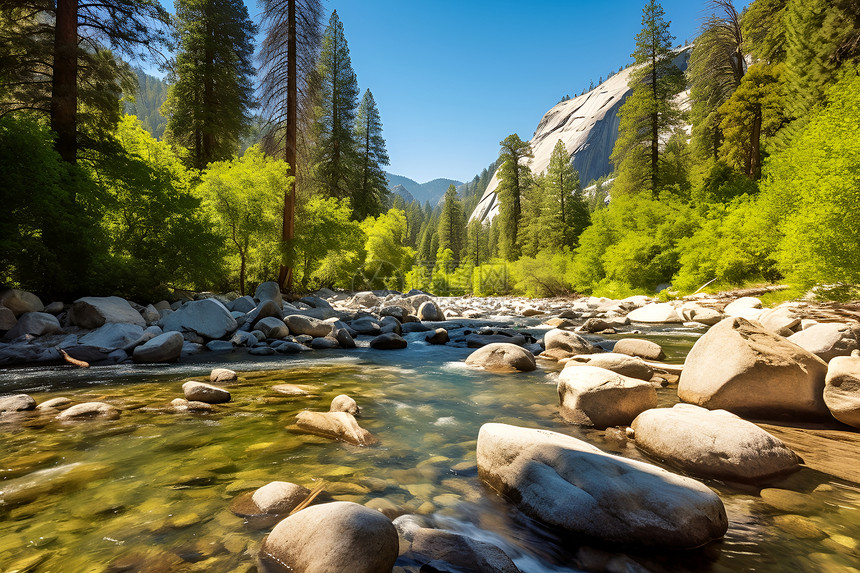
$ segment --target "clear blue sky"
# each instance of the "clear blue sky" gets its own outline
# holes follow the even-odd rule
[[[610,0],[599,2],[580,0],[537,0],[515,2],[506,0],[323,0],[328,13],[336,9],[343,24],[361,91],[370,88],[379,108],[391,163],[389,171],[423,182],[439,177],[468,181],[498,156],[498,142],[513,132],[529,140],[543,114],[566,94],[574,95],[595,81],[629,62],[635,35],[641,28],[641,10],[646,0]],[[662,0],[676,44],[695,37],[705,4],[704,0]],[[245,0],[255,21],[259,11],[255,0]],[[173,0],[161,0],[171,11]]]

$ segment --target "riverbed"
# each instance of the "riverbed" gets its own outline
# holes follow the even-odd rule
[[[726,538],[699,550],[677,553],[605,547],[588,540],[563,537],[522,515],[478,480],[475,464],[475,442],[482,423],[497,422],[553,430],[584,439],[605,450],[636,459],[646,459],[619,430],[598,431],[567,425],[558,414],[555,364],[541,361],[537,372],[501,375],[468,368],[462,362],[472,349],[425,344],[422,335],[408,335],[409,347],[400,351],[336,350],[263,358],[238,353],[207,356],[208,360],[167,366],[58,367],[0,371],[0,394],[26,392],[40,402],[63,395],[77,402],[106,401],[123,411],[119,420],[66,424],[35,415],[22,422],[0,425],[0,490],[23,490],[0,508],[0,571],[256,571],[255,557],[267,529],[233,514],[229,505],[240,495],[276,479],[313,487],[322,482],[331,498],[372,505],[390,515],[417,514],[431,526],[457,531],[499,545],[525,573],[601,570],[611,558],[631,560],[652,571],[857,571],[860,554],[860,487],[841,472],[815,465],[763,488],[708,480],[725,503],[730,523]],[[304,409],[326,411],[333,397],[350,394],[363,410],[358,422],[379,439],[379,446],[362,448],[301,433],[294,426],[295,416]],[[233,398],[210,413],[175,413],[169,406],[187,380],[206,380],[216,366],[237,370],[240,380],[228,386]],[[681,363],[701,330],[679,328],[656,329],[643,335],[663,345],[668,362]],[[660,407],[677,403],[676,384],[658,389]],[[303,396],[288,396],[271,388],[278,384],[299,385],[309,392]],[[417,571],[413,564],[401,559],[397,567]],[[521,322],[535,333],[535,322]],[[850,440],[854,433],[835,428]]]

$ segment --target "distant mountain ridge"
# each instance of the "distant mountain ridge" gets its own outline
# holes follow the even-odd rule
[[[389,184],[389,188],[393,193],[395,187],[401,186],[417,200],[422,204],[429,201],[431,205],[435,206],[444,195],[449,186],[453,184],[456,188],[462,186],[462,182],[450,179],[440,178],[424,183],[419,183],[407,177],[386,172],[386,176]]]

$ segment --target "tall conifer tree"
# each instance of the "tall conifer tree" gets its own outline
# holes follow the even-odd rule
[[[320,85],[320,95],[316,113],[315,134],[315,175],[318,184],[327,195],[340,198],[349,197],[357,163],[356,141],[353,129],[356,115],[358,89],[356,76],[352,68],[350,55],[342,24],[335,10],[324,32],[317,69]]]
[[[442,209],[438,224],[439,249],[451,249],[454,256],[454,261],[459,261],[463,251],[465,239],[465,222],[462,203],[453,184],[449,186],[444,196]]]
[[[501,149],[499,157],[500,166],[499,170],[500,182],[497,190],[499,205],[499,227],[500,231],[499,242],[501,256],[508,260],[515,260],[519,258],[521,247],[518,232],[522,215],[522,196],[531,185],[531,171],[525,161],[533,156],[529,143],[521,140],[517,134],[512,134],[500,142]]]
[[[636,48],[632,55],[636,69],[631,73],[630,82],[632,92],[619,111],[619,135],[614,147],[611,159],[617,169],[618,179],[614,184],[615,191],[634,192],[646,190],[656,193],[660,184],[659,163],[660,134],[669,132],[680,124],[680,113],[672,98],[684,88],[683,75],[673,62],[672,43],[674,38],[669,31],[669,22],[664,19],[664,10],[656,0],[649,0],[643,9],[642,29],[636,37]]]
[[[188,150],[188,164],[201,171],[212,161],[229,159],[238,152],[239,137],[250,126],[250,111],[255,105],[252,86],[253,37],[257,28],[250,20],[247,9],[241,0],[176,0],[176,42],[177,52],[174,67],[170,76],[172,81],[163,109],[168,121],[166,132],[167,140]]]
[[[355,138],[357,146],[358,166],[356,181],[352,191],[353,217],[357,220],[362,220],[368,216],[377,216],[382,212],[389,194],[387,180],[382,166],[389,165],[389,159],[382,134],[382,122],[371,91],[367,89],[364,94],[356,115],[355,130]]]

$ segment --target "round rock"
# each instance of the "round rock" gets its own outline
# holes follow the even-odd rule
[[[536,362],[533,354],[519,346],[508,343],[493,343],[482,347],[471,354],[465,361],[466,365],[481,367],[489,371],[508,372],[528,372],[536,369]]]
[[[116,408],[108,404],[101,402],[88,402],[74,405],[70,407],[59,414],[56,419],[60,421],[72,421],[94,419],[117,419],[120,415],[120,411]]]
[[[835,357],[829,362],[827,374],[825,379],[824,400],[831,413],[837,420],[856,428],[860,428],[860,356],[851,356]]]
[[[305,500],[310,492],[307,488],[293,483],[278,481],[273,481],[257,489],[252,495],[252,501],[255,503],[262,513],[275,514],[284,514],[288,513]]]
[[[182,385],[185,398],[190,401],[197,401],[214,404],[229,402],[231,398],[230,392],[222,388],[196,381],[189,381]]]
[[[382,334],[373,338],[370,343],[371,348],[382,350],[395,350],[402,349],[407,347],[407,341],[399,335],[393,332]]]
[[[603,429],[612,426],[627,425],[643,411],[657,406],[657,397],[656,390],[649,382],[624,376],[608,370],[588,365],[573,364],[564,368],[560,374],[557,386],[562,417],[569,422]]]
[[[238,376],[236,372],[232,370],[223,368],[216,368],[211,371],[210,376],[210,382],[214,384],[233,382],[238,381]]]
[[[613,352],[633,356],[637,356],[646,360],[658,361],[665,359],[665,355],[660,345],[648,340],[633,338],[625,338],[618,341],[613,348]]]

